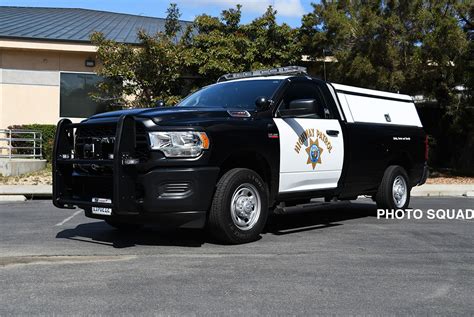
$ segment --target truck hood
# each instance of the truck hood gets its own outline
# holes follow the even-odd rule
[[[152,119],[157,125],[192,125],[209,121],[213,121],[217,119],[221,119],[232,118],[228,111],[235,110],[240,110],[238,109],[227,109],[214,107],[208,108],[182,107],[158,107],[156,108],[147,108],[123,110],[108,112],[95,115],[86,120],[85,122],[97,120],[110,120],[117,119],[123,115],[131,115],[140,118]]]

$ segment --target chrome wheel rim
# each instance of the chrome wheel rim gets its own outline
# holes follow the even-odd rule
[[[400,208],[404,206],[407,199],[408,192],[407,191],[407,185],[405,179],[401,176],[397,176],[394,180],[393,184],[392,189],[393,200],[397,208]]]
[[[261,199],[257,189],[253,184],[246,183],[239,186],[234,192],[231,201],[231,215],[233,222],[239,229],[244,231],[252,229],[258,221],[260,216],[261,210]]]

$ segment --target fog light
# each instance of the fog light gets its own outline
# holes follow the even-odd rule
[[[122,164],[125,165],[134,165],[139,164],[139,159],[137,158],[125,158],[122,160]]]
[[[108,155],[108,159],[112,159],[110,160],[114,159],[114,154],[113,153],[109,153]]]

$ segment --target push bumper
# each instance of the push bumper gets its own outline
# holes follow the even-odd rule
[[[150,161],[129,165],[125,163],[125,159],[136,157],[134,146],[136,132],[134,119],[127,116],[122,116],[117,124],[113,154],[113,159],[79,159],[68,156],[74,148],[74,130],[82,124],[73,124],[68,120],[61,120],[58,125],[55,142],[53,158],[53,204],[59,208],[73,208],[78,207],[85,210],[86,216],[99,219],[108,219],[133,223],[154,223],[166,226],[199,228],[204,226],[207,213],[210,207],[219,171],[218,167],[150,167]],[[108,170],[108,173],[88,174],[79,172],[77,166],[92,166]],[[93,207],[111,208],[111,215],[99,215],[92,212]]]

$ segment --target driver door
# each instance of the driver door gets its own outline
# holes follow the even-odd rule
[[[280,148],[280,159],[279,192],[283,193],[329,189],[336,188],[341,175],[344,156],[344,145],[340,122],[327,106],[322,89],[316,82],[308,81],[293,81],[287,88],[278,106],[277,116],[274,120],[279,130]]]

